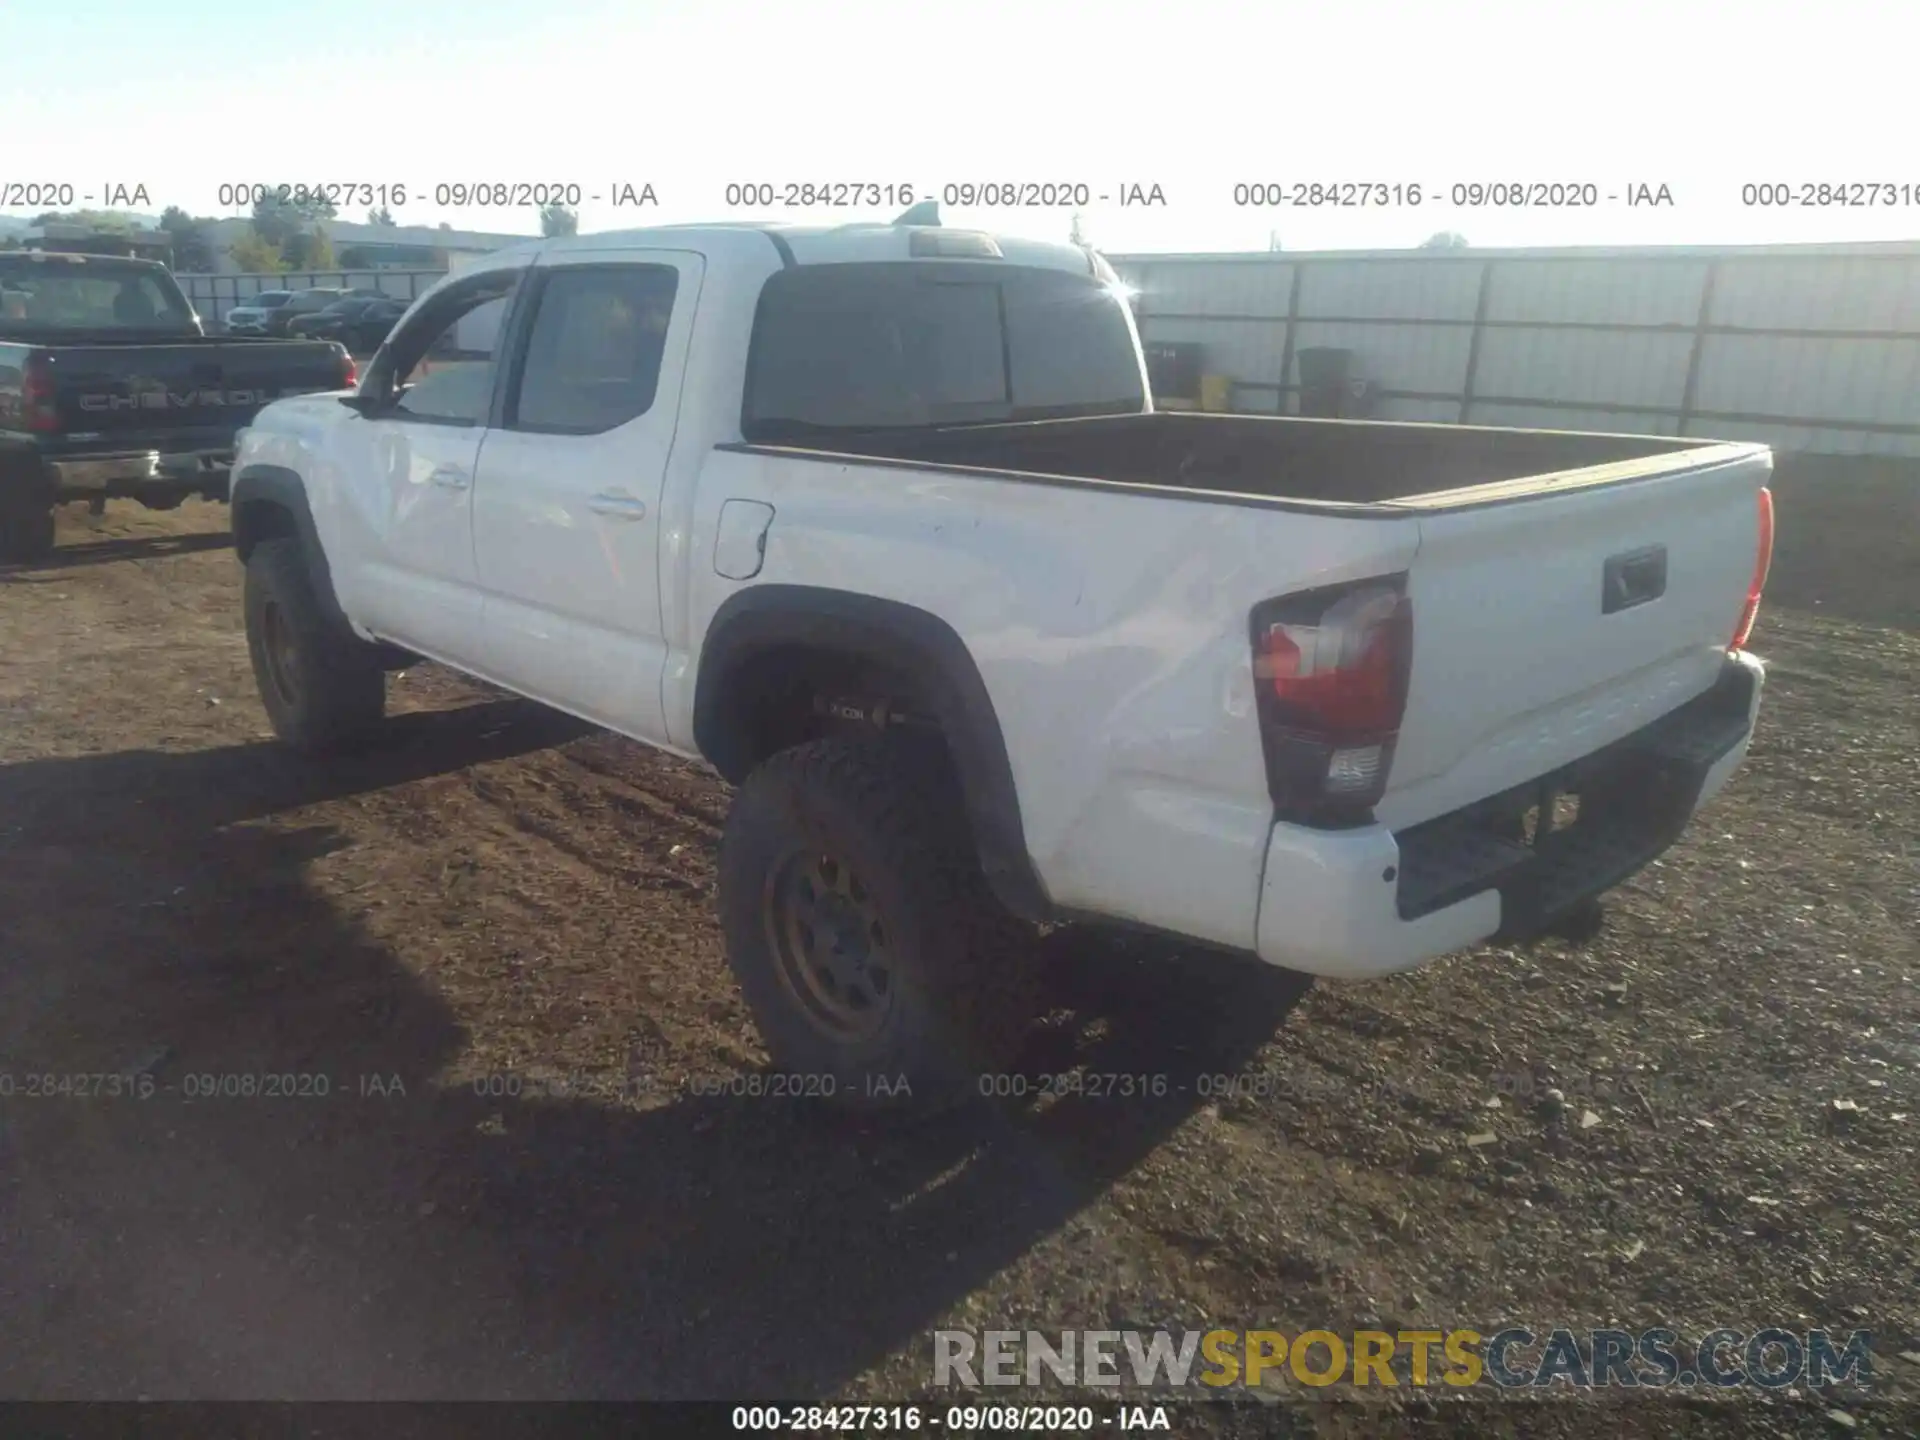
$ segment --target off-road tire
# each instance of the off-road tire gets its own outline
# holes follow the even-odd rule
[[[51,553],[55,545],[55,520],[52,507],[23,494],[8,494],[0,489],[0,562],[24,563],[41,560]]]
[[[748,776],[735,796],[719,852],[719,907],[728,959],[777,1069],[793,1079],[794,1093],[818,1095],[856,1111],[935,1114],[983,1093],[985,1081],[1013,1058],[1040,1001],[1033,932],[999,905],[980,870],[950,767],[939,749],[898,740],[825,739],[778,752]],[[784,867],[798,857],[828,857],[857,878],[882,931],[890,977],[886,1007],[876,1034],[850,1039],[825,1033],[794,989],[792,946],[782,947],[775,895]]]
[[[281,740],[305,754],[324,755],[346,750],[377,727],[385,712],[385,678],[377,648],[362,641],[323,611],[295,540],[279,538],[259,542],[246,561],[244,584],[245,627],[256,683],[273,729]]]

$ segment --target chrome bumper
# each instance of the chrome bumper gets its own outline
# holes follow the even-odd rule
[[[147,451],[66,461],[42,462],[58,496],[102,493],[126,487],[211,483],[223,477],[233,464],[232,448],[192,452],[170,453]]]

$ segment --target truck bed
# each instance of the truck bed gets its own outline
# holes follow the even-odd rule
[[[1773,462],[1766,446],[1637,436],[1182,413],[824,435],[760,453],[842,466],[855,457],[981,485],[981,511],[1041,553],[1057,553],[1071,593],[1091,593],[1104,566],[1125,563],[1173,574],[1205,557],[1209,576],[1241,587],[1219,620],[1223,654],[1243,643],[1248,607],[1291,588],[1343,578],[1383,537],[1358,535],[1360,528],[1406,527],[1405,588],[1415,618],[1409,698],[1379,819],[1395,827],[1421,823],[1571,764],[1687,703],[1717,681],[1766,545],[1760,496]],[[1181,499],[1355,523],[1347,532],[1250,519],[1237,534],[1256,535],[1273,557],[1270,574],[1217,535],[1141,505],[1142,538],[1110,504],[1023,508],[997,492],[1017,483],[1082,485],[1102,498]],[[1059,532],[1077,523],[1102,541],[1084,553],[1058,540]],[[1161,535],[1186,537],[1151,563],[1141,559]],[[966,504],[964,482],[939,487],[948,503]],[[941,535],[928,545],[990,543]],[[1138,547],[1126,563],[1119,535]]]
[[[1717,441],[1476,427],[1184,413],[1146,414],[835,436],[830,445],[796,442],[794,446],[903,462],[1041,474],[1308,502],[1367,505],[1431,496],[1467,501],[1459,492],[1503,485],[1523,494],[1537,487],[1512,482],[1645,461],[1708,459]],[[1658,463],[1633,470],[1671,468]]]

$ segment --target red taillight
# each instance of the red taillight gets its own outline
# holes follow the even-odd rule
[[[1774,510],[1770,488],[1762,487],[1758,492],[1758,536],[1755,568],[1743,609],[1729,646],[1732,651],[1742,650],[1748,642],[1755,624],[1769,571],[1774,543]]]
[[[58,431],[60,424],[55,397],[55,385],[49,362],[43,356],[29,356],[23,371],[21,398],[23,425],[26,430],[41,433]]]
[[[357,363],[348,351],[342,348],[339,357],[342,371],[341,388],[353,388],[357,383],[358,378],[357,369]]]
[[[1282,813],[1293,818],[1330,818],[1368,810],[1382,795],[1405,706],[1411,658],[1412,612],[1402,576],[1298,594],[1262,604],[1252,617],[1258,701],[1272,794]]]

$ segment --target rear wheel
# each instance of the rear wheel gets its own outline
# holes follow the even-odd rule
[[[385,677],[378,651],[330,619],[322,610],[295,540],[273,539],[259,543],[248,558],[245,574],[245,620],[250,656],[259,692],[276,736],[305,753],[322,754],[344,748],[374,728],[384,715]]]
[[[899,741],[811,742],[776,754],[745,780],[730,812],[720,858],[720,907],[729,960],[777,1067],[796,1077],[795,1089],[862,1110],[939,1110],[978,1093],[981,1077],[1009,1062],[1036,1007],[1031,933],[998,904],[981,874],[944,756]]]

